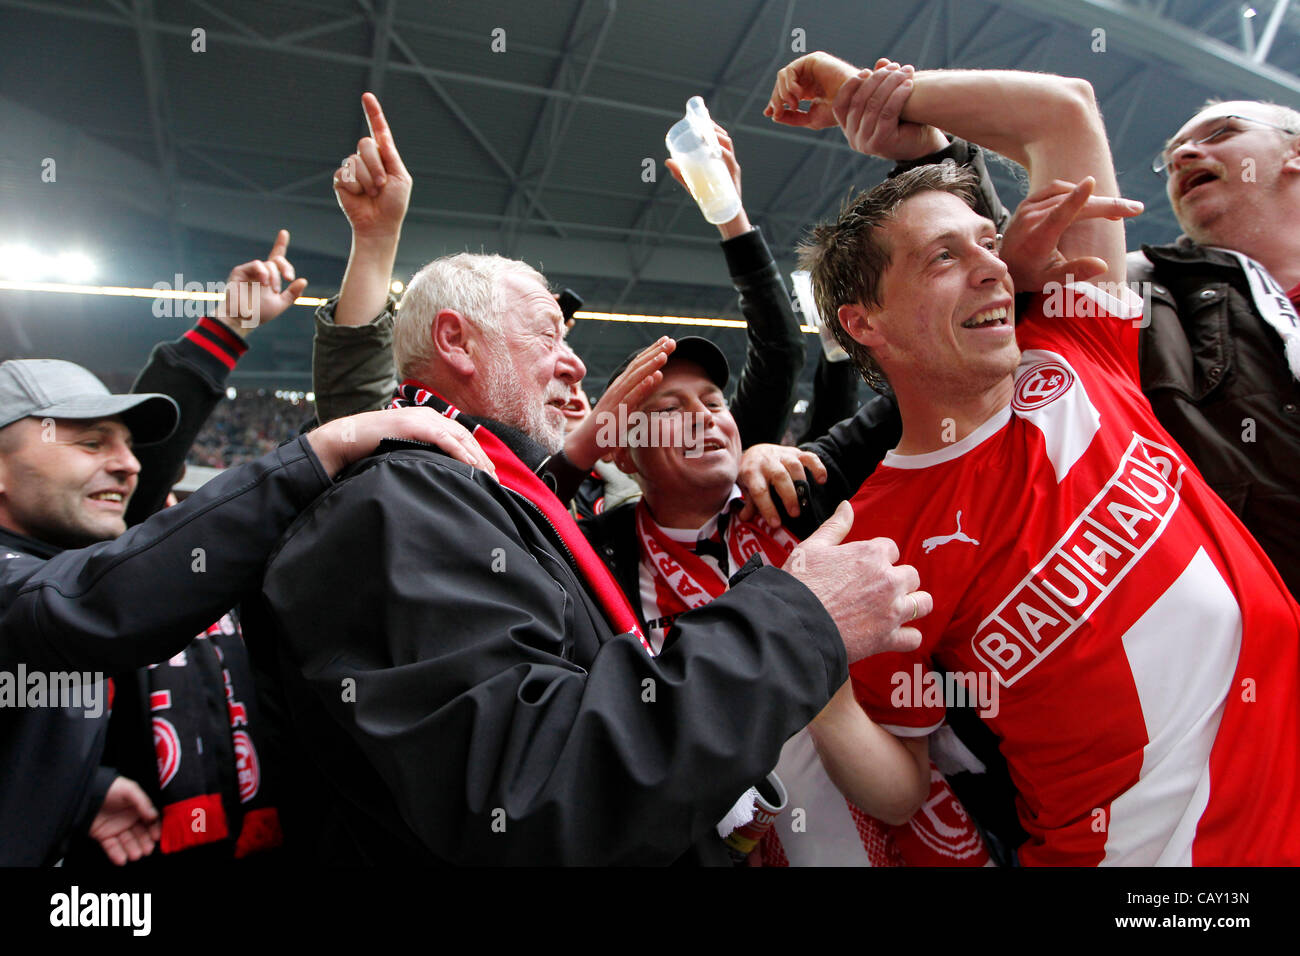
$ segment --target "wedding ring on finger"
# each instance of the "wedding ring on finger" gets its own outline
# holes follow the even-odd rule
[[[912,602],[913,607],[913,611],[908,619],[908,623],[918,618],[920,614],[919,602],[917,600],[916,593],[914,592],[908,595]]]

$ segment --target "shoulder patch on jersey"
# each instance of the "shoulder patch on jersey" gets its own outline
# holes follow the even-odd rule
[[[1092,402],[1083,381],[1066,358],[1058,353],[1043,349],[1027,349],[1022,354],[1020,364],[1015,373],[1011,412],[1037,427],[1041,433],[1058,483],[1063,481],[1073,466],[1085,452],[1100,429],[1100,413]]]
[[[1044,406],[1066,394],[1074,381],[1073,372],[1060,362],[1043,362],[1032,367],[1017,379],[1012,405],[1015,412],[1030,411]]]

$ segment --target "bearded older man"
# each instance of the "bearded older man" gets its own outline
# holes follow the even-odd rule
[[[395,405],[427,405],[469,427],[495,464],[498,483],[427,448],[409,444],[373,457],[352,472],[288,533],[268,567],[263,594],[264,621],[280,633],[282,688],[300,756],[298,795],[285,810],[286,841],[318,860],[354,863],[669,863],[691,853],[698,862],[727,861],[713,824],[774,764],[783,742],[815,716],[847,677],[847,659],[915,643],[916,631],[901,624],[930,600],[907,569],[893,570],[877,548],[836,546],[848,524],[848,509],[802,545],[793,571],[746,567],[727,595],[678,619],[655,656],[628,601],[539,472],[564,442],[564,402],[586,369],[565,343],[563,317],[543,278],[525,264],[495,256],[461,254],[433,261],[412,279],[396,321],[395,358],[403,378]],[[662,341],[639,357],[617,390],[633,396],[657,383],[669,342]],[[848,584],[879,576],[887,579],[880,602],[847,601]]]

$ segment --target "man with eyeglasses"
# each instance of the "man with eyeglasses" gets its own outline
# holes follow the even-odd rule
[[[1126,287],[1123,225],[1088,216],[1087,203],[1119,192],[1104,127],[1089,83],[1060,77],[1007,71],[862,70],[815,52],[779,72],[768,111],[777,122],[821,128],[837,123],[855,150],[870,136],[862,119],[876,73],[890,74],[900,114],[976,140],[1025,167],[1030,188],[999,243],[995,223],[976,212],[973,175],[937,164],[908,172],[851,201],[833,222],[815,227],[801,250],[822,315],[861,369],[874,364],[898,399],[903,437],[853,498],[854,536],[887,536],[933,590],[917,651],[865,661],[851,669],[854,694],[872,719],[897,734],[928,739],[959,706],[894,693],[911,671],[987,676],[999,692],[997,712],[979,715],[1007,765],[1026,842],[1016,853],[1022,865],[1272,865],[1300,863],[1300,820],[1295,731],[1300,714],[1300,609],[1260,549],[1157,420],[1138,386],[1139,302]],[[1091,213],[1115,219],[1136,212],[1127,200],[1110,199]],[[1043,289],[1013,313],[1014,293]],[[1076,296],[1064,310],[1049,304],[1061,294]]]
[[[1152,282],[1150,325],[1142,331],[1141,384],[1160,421],[1192,457],[1202,473],[1265,549],[1293,595],[1300,595],[1300,494],[1295,477],[1300,451],[1300,321],[1295,310],[1300,291],[1300,117],[1295,110],[1272,104],[1236,101],[1208,105],[1180,128],[1154,161],[1153,169],[1167,177],[1167,196],[1184,233],[1174,244],[1147,246],[1129,256],[1129,279]]]
[[[1300,491],[1296,479],[1300,450],[1300,329],[1296,313],[1300,291],[1300,111],[1268,103],[1235,101],[1208,104],[1174,133],[1151,167],[1167,179],[1167,196],[1184,233],[1174,244],[1146,246],[1128,256],[1128,281],[1151,296],[1140,337],[1140,383],[1159,420],[1269,555],[1293,596],[1300,597]],[[898,95],[885,86],[889,71],[877,70],[879,93],[865,109],[863,151],[899,161],[891,176],[923,164],[952,160],[980,173],[980,212],[999,222],[1005,216],[976,147],[931,128],[901,121]]]

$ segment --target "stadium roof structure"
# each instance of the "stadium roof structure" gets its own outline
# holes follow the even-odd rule
[[[348,231],[329,190],[332,170],[365,132],[358,96],[366,89],[379,94],[416,185],[397,267],[403,279],[433,256],[468,248],[524,258],[585,296],[588,308],[621,313],[739,317],[715,234],[663,167],[665,131],[696,93],[733,134],[744,169],[744,202],[788,273],[795,243],[808,224],[831,213],[850,190],[877,183],[889,165],[855,154],[835,129],[816,133],[776,126],[761,115],[776,70],[800,52],[823,49],[867,66],[880,54],[924,68],[1011,67],[1084,76],[1092,82],[1107,119],[1122,188],[1149,208],[1130,228],[1132,242],[1171,240],[1179,231],[1148,162],[1170,133],[1208,97],[1265,99],[1300,107],[1300,5],[1278,0],[1242,4],[1215,0],[923,0],[884,3],[853,0],[577,0],[432,3],[406,0],[0,0],[0,115],[5,133],[0,152],[3,237],[56,247],[75,242],[100,263],[99,281],[148,287],[177,275],[217,281],[235,263],[261,255],[279,226],[293,230],[292,255],[318,295],[336,289],[348,247]],[[305,314],[267,331],[249,371],[304,383],[310,360],[310,323]],[[621,323],[580,322],[574,338],[597,381],[634,345],[664,330]],[[138,362],[160,329],[159,323],[96,319],[94,309],[59,308],[61,318],[117,333],[95,353],[103,362]],[[1011,167],[993,170],[1006,203],[1024,194]],[[708,329],[739,362],[744,338],[734,330]],[[57,160],[57,180],[42,179],[43,162]],[[0,310],[12,320],[17,307],[0,292]],[[82,335],[74,324],[58,332],[65,344]],[[18,341],[42,346],[41,332],[30,329]],[[33,293],[16,311],[41,311]]]

